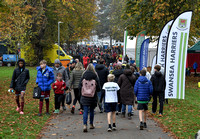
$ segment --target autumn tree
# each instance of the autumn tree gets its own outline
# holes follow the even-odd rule
[[[68,1],[60,0],[23,0],[25,1],[17,0],[0,0],[0,5],[8,9],[4,10],[0,10],[0,15],[4,17],[1,23],[1,28],[0,26],[1,31],[4,35],[3,39],[10,37],[12,41],[20,42],[21,46],[26,46],[26,50],[31,53],[30,57],[31,57],[30,61],[36,61],[37,64],[43,57],[43,49],[50,49],[51,45],[57,42],[57,34],[58,30],[57,29],[58,21],[62,21],[61,28],[61,43],[67,42],[69,46],[71,42],[75,42],[81,39],[89,37],[95,22],[95,18],[94,13],[96,9],[95,5],[94,0],[72,0]],[[15,30],[12,30],[14,26]],[[18,40],[15,38],[19,38]],[[30,43],[27,45],[25,44]]]
[[[166,22],[175,18],[181,13],[187,10],[193,10],[193,15],[191,24],[190,35],[189,44],[191,45],[195,43],[195,38],[200,38],[200,24],[198,24],[200,19],[199,10],[200,1],[196,0],[182,0],[178,1],[174,0],[164,0],[166,1],[160,0],[137,0],[131,1],[133,0],[127,0],[126,7],[126,11],[123,17],[124,17],[125,20],[131,20],[131,22],[129,22],[128,29],[130,30],[130,34],[135,36],[138,32],[142,30],[146,30],[148,35],[151,36],[158,36],[162,28]]]

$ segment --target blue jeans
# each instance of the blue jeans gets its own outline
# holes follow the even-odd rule
[[[98,98],[98,102],[99,110],[102,111],[104,111],[102,110],[106,108],[104,106],[105,104],[105,98],[101,99],[103,100],[101,102],[100,100],[102,96],[102,91],[101,91],[97,93]]]
[[[125,113],[126,111],[126,105],[122,104],[122,113]],[[131,113],[132,111],[132,105],[128,105],[128,113]]]
[[[83,118],[83,124],[86,125],[87,125],[88,117],[88,111],[90,107],[90,124],[93,124],[94,118],[94,107],[93,106],[89,106],[83,105],[83,111],[84,109]]]

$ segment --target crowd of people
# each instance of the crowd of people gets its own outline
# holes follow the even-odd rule
[[[115,48],[107,50],[102,50],[102,48],[90,47],[86,47],[82,48],[78,47],[77,48],[69,50],[69,53],[77,53],[80,57],[70,62],[67,68],[63,67],[59,59],[56,59],[53,68],[47,66],[47,61],[42,60],[39,67],[37,67],[37,74],[36,83],[41,89],[41,97],[39,101],[39,111],[38,116],[42,116],[43,102],[45,98],[46,106],[46,114],[50,115],[49,108],[50,91],[52,86],[55,97],[55,109],[54,113],[58,114],[61,106],[63,110],[66,110],[65,103],[66,93],[73,91],[74,95],[73,106],[70,108],[73,115],[75,112],[77,101],[80,105],[79,114],[83,116],[83,133],[88,131],[87,123],[88,119],[88,112],[90,115],[89,125],[90,123],[90,129],[94,129],[94,109],[98,106],[100,113],[107,112],[108,128],[108,132],[116,130],[116,115],[121,114],[122,119],[127,115],[128,119],[131,119],[134,114],[133,106],[137,104],[137,108],[139,111],[140,129],[147,128],[146,118],[147,116],[148,104],[153,96],[152,113],[155,116],[157,109],[157,98],[159,95],[159,103],[160,105],[159,116],[163,116],[163,111],[165,83],[164,75],[160,72],[161,68],[158,64],[154,68],[155,73],[151,76],[145,67],[139,72],[134,61],[126,55],[122,64],[122,54],[120,54],[120,49]],[[24,114],[23,110],[24,104],[24,98],[26,87],[30,77],[28,69],[25,68],[25,62],[23,59],[19,59],[18,63],[18,67],[14,70],[10,87],[11,90],[15,90],[17,106],[16,111],[20,111],[20,114]],[[21,96],[21,104],[20,106],[19,99],[20,94]],[[128,107],[128,111],[126,112],[126,106]],[[111,117],[112,119],[112,125],[111,122]]]

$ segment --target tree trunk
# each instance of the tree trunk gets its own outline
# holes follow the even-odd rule
[[[112,48],[112,36],[110,36],[110,48]]]

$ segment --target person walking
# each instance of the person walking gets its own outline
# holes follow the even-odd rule
[[[122,75],[119,77],[118,84],[120,88],[120,100],[122,104],[122,117],[125,117],[126,109],[126,105],[128,105],[128,119],[131,119],[132,106],[134,105],[134,86],[136,81],[136,77],[133,75],[129,65],[127,64]]]
[[[123,73],[123,68],[122,70],[121,64],[118,64],[117,63],[116,68],[113,72],[113,73],[115,77],[114,82],[118,83],[119,76],[120,77]],[[122,106],[120,99],[120,96],[119,95],[118,100],[117,109],[116,114],[117,116],[120,112],[121,114],[121,110]]]
[[[54,113],[58,114],[60,110],[60,104],[62,101],[64,97],[64,91],[66,88],[66,84],[64,80],[61,78],[63,78],[63,74],[61,73],[57,73],[56,81],[52,84],[52,87],[54,91],[55,95],[55,109]]]
[[[115,114],[118,101],[118,90],[120,89],[117,83],[114,82],[114,80],[115,76],[113,74],[109,74],[107,78],[108,78],[108,82],[107,82],[104,84],[102,89],[105,91],[103,91],[105,95],[105,112],[107,112],[108,128],[108,130],[106,131],[111,132],[112,130],[116,130],[116,114]],[[111,126],[111,117],[112,115],[113,125],[114,126]]]
[[[57,74],[60,73],[62,74],[62,80],[64,80],[66,84],[66,89],[69,88],[69,82],[68,84],[69,80],[69,77],[66,70],[65,69],[64,65],[63,67],[59,59],[56,59],[54,63],[53,71],[54,73],[54,80],[58,79],[57,78]],[[66,110],[65,103],[65,99],[66,95],[65,91],[64,91],[62,99],[62,106],[63,110]]]
[[[102,101],[100,100],[103,100],[102,92],[102,88],[105,82],[106,84],[107,80],[107,77],[109,73],[109,71],[105,66],[103,63],[103,61],[99,61],[98,65],[96,65],[95,69],[97,73],[99,78],[100,84],[101,89],[99,93],[98,91],[98,103],[101,114],[103,112]]]
[[[146,76],[145,76],[149,81],[151,79],[151,75],[148,71],[146,67],[145,67],[142,69],[146,71]]]
[[[197,76],[197,70],[198,66],[197,62],[194,62],[193,67],[195,73],[194,76]]]
[[[89,58],[86,53],[84,57],[83,55],[83,63],[85,70],[87,67]]]
[[[16,90],[15,91],[17,107],[16,111],[19,112],[21,113],[19,114],[24,114],[24,103],[25,99],[24,98],[25,94],[26,86],[30,78],[29,71],[29,70],[25,68],[25,60],[23,59],[19,59],[17,63],[18,66],[19,67],[15,69],[13,73],[11,82],[10,87],[10,91]],[[21,98],[21,106],[20,103],[20,96]]]
[[[155,73],[152,75],[151,80],[153,87],[153,96],[152,111],[153,115],[157,114],[156,113],[157,107],[157,97],[159,97],[159,103],[160,107],[159,112],[159,117],[162,117],[163,115],[163,107],[164,99],[164,95],[166,84],[165,78],[163,74],[160,72],[161,66],[159,65],[157,65],[154,67]]]
[[[94,120],[94,110],[97,105],[97,92],[101,91],[100,90],[100,84],[98,76],[94,68],[93,64],[89,64],[85,72],[84,72],[79,84],[79,88],[81,93],[81,99],[80,101],[83,106],[84,113],[83,114],[83,132],[87,132],[88,131],[87,128],[88,114],[88,110],[90,113],[90,129],[94,129],[95,128],[93,124]]]
[[[47,63],[46,60],[42,60],[41,62],[40,60],[40,65],[41,66],[37,67],[37,74],[36,83],[41,89],[41,97],[39,103],[39,112],[38,116],[42,116],[43,101],[45,98],[46,104],[46,115],[49,115],[49,101],[50,95],[51,85],[54,81],[54,76],[53,69],[48,66],[47,67]]]
[[[134,87],[134,91],[137,98],[138,103],[138,107],[137,108],[139,111],[140,128],[140,130],[143,130],[143,128],[147,128],[147,124],[146,123],[147,117],[148,103],[150,100],[150,96],[151,96],[153,91],[153,87],[151,81],[150,81],[145,77],[146,75],[146,70],[141,70],[140,72],[140,76],[136,82]],[[144,114],[144,119],[143,116],[143,112]]]
[[[81,62],[78,62],[75,67],[73,71],[71,72],[70,77],[70,91],[72,88],[74,92],[74,96],[73,105],[71,109],[71,113],[74,114],[75,110],[75,106],[77,102],[78,101],[80,105],[80,113],[82,116],[83,112],[83,108],[81,102],[80,104],[80,99],[79,84],[80,80],[84,71],[84,70],[83,66]]]

